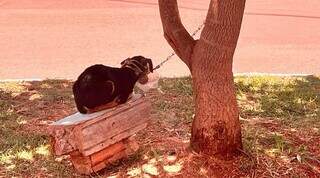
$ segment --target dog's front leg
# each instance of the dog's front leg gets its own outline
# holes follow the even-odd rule
[[[132,94],[132,92],[129,93],[121,94],[118,99],[117,101],[119,104],[123,104],[124,103],[128,100],[129,96],[133,95]]]

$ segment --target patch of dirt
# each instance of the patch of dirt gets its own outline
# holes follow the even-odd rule
[[[253,141],[251,147],[244,148],[241,155],[231,160],[221,160],[208,156],[193,152],[189,145],[191,123],[183,119],[184,115],[177,114],[179,108],[161,110],[155,107],[152,112],[152,120],[150,124],[147,128],[136,135],[136,138],[140,145],[139,151],[127,159],[121,160],[111,165],[107,168],[99,172],[95,176],[142,177],[168,177],[199,178],[206,177],[210,178],[231,177],[320,177],[320,152],[319,150],[320,136],[306,129],[295,128],[291,128],[275,118],[250,118],[242,121],[243,135],[253,136]],[[20,132],[29,132],[46,133],[49,124],[66,116],[76,112],[71,95],[70,89],[72,83],[64,82],[60,83],[51,83],[53,91],[49,87],[45,87],[40,83],[35,83],[27,85],[28,90],[19,94],[13,98],[15,111],[25,122]],[[153,103],[160,100],[170,100],[175,101],[179,100],[179,96],[173,95],[166,95],[158,91],[152,91],[148,96]],[[284,148],[273,155],[268,155],[267,151],[279,147]],[[269,137],[276,133],[280,134],[284,137],[278,138]],[[249,139],[245,136],[243,137],[244,142]],[[50,175],[41,174],[41,177],[46,177]],[[261,134],[255,136],[256,130]],[[258,142],[264,139],[267,143]],[[61,98],[60,96],[59,92],[63,93]],[[304,150],[298,150],[303,146]],[[61,162],[61,164],[66,164],[66,162]],[[64,90],[68,90],[67,94]],[[54,92],[53,96],[50,92]]]

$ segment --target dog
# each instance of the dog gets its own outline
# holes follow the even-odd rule
[[[77,79],[73,85],[72,90],[73,90],[74,98],[78,111],[83,114],[87,114],[99,111],[117,106],[117,105],[125,103],[133,92],[133,89],[137,81],[142,84],[144,84],[149,81],[147,75],[153,71],[153,67],[152,60],[148,58],[141,56],[135,56],[131,58],[128,58],[121,62],[121,68],[110,67],[101,64],[97,64],[89,67],[84,70]]]

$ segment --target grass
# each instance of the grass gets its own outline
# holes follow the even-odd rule
[[[319,106],[320,104],[320,97],[319,90],[320,80],[316,77],[308,76],[310,77],[281,78],[277,77],[257,77],[249,78],[242,77],[236,78],[237,94],[243,117],[244,116],[251,116],[249,115],[268,117],[296,118],[305,117],[311,118],[312,117],[319,118],[320,112]]]
[[[194,111],[193,94],[192,88],[191,79],[190,77],[186,77],[184,78],[180,78],[177,80],[168,79],[164,79],[160,80],[159,84],[161,87],[161,91],[165,92],[164,93],[164,97],[160,100],[156,100],[154,101],[156,105],[156,109],[165,112],[171,111],[180,119],[178,120],[171,120],[174,122],[182,120],[187,123],[191,123],[193,118]]]
[[[53,107],[67,103],[68,107],[72,106],[72,100],[70,88],[70,81],[67,86],[68,81],[62,81],[49,80],[42,82],[28,82],[16,83],[12,82],[0,83],[0,168],[0,177],[31,177],[35,176],[44,177],[50,176],[57,177],[72,177],[74,173],[66,160],[59,162],[56,159],[50,152],[49,139],[45,132],[46,128],[39,128],[39,122],[45,120],[53,114],[51,106]],[[33,97],[36,93],[39,97]],[[62,110],[58,108],[57,111]]]
[[[280,161],[273,165],[273,169],[264,171],[276,172],[277,168],[282,166],[287,170],[291,168],[282,165],[288,165],[291,159],[301,155],[315,157],[318,161],[320,158],[320,149],[314,149],[313,152],[307,149],[309,147],[317,147],[319,141],[320,115],[320,81],[319,77],[312,76],[304,77],[235,77],[235,83],[238,103],[242,120],[242,129],[244,148],[244,152],[254,158],[254,161],[246,160],[249,165],[241,167],[246,169],[256,167],[259,159],[275,159]],[[182,78],[178,79],[163,79],[160,81],[161,91],[164,93],[162,98],[155,100],[157,108],[164,115],[162,119],[167,119],[171,122],[177,123],[182,122],[186,123],[190,127],[189,123],[193,120],[194,109],[192,93],[192,84],[190,78]],[[289,175],[300,177],[308,176],[305,171],[299,172],[298,168]],[[312,138],[317,138],[315,142],[308,144],[306,140]],[[320,165],[316,164],[318,167],[315,172],[319,173],[318,169]],[[310,168],[307,162],[300,164],[307,164],[309,169]],[[300,150],[304,147],[304,151]],[[174,117],[167,116],[173,115]]]
[[[232,163],[217,164],[216,160],[209,160],[196,155],[191,156],[184,148],[190,136],[190,130],[194,114],[192,82],[189,77],[174,79],[160,79],[160,90],[149,95],[153,105],[153,123],[144,131],[138,135],[141,146],[139,152],[128,159],[120,161],[96,175],[126,175],[126,171],[133,175],[141,175],[149,169],[150,174],[156,174],[161,177],[165,177],[173,173],[187,177],[210,177],[209,174],[226,173],[231,172],[235,175],[248,176],[257,175],[271,177],[287,176],[292,177],[307,177],[320,175],[320,150],[318,146],[320,139],[320,78],[313,76],[305,77],[236,77],[235,81],[237,98],[241,117],[243,141],[244,146],[243,151],[244,155]],[[50,140],[46,132],[47,124],[76,111],[73,101],[71,86],[73,82],[65,80],[47,80],[40,82],[6,82],[0,83],[0,177],[81,177],[72,167],[67,157],[56,157],[50,153]],[[176,162],[170,164],[164,160],[166,156],[175,156],[180,155]]]

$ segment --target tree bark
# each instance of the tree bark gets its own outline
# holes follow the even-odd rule
[[[190,68],[190,61],[192,53],[193,48],[195,44],[195,40],[192,38],[183,25],[181,21],[177,4],[177,0],[159,0],[159,8],[161,13],[160,14],[163,26],[164,36],[167,41],[168,42],[175,52],[186,65]]]
[[[174,46],[176,51],[180,52],[191,51],[191,54],[183,55],[178,57],[191,55],[190,57],[182,59],[188,66],[191,72],[193,81],[193,87],[195,95],[196,109],[195,118],[193,122],[192,129],[191,146],[195,151],[211,155],[220,155],[227,157],[234,154],[242,147],[241,136],[241,131],[239,119],[239,114],[236,100],[232,69],[233,57],[239,35],[245,4],[245,0],[211,0],[204,28],[198,41],[188,42],[181,40],[177,42],[168,42],[174,44],[178,43],[180,46]],[[169,25],[177,22],[181,23],[177,7],[174,8],[170,7],[176,5],[176,0],[159,0],[160,12],[165,34],[170,34],[174,30],[173,25]],[[171,12],[171,16],[166,15],[169,11],[173,11],[173,8],[175,13]],[[170,41],[174,41],[181,38],[174,38]],[[177,26],[180,28],[182,24]],[[169,5],[170,8],[165,8]]]

